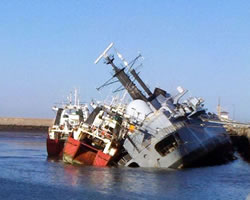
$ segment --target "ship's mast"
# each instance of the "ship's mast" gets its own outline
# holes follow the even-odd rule
[[[75,87],[75,92],[74,96],[75,100],[74,98],[75,102],[75,107],[77,104],[77,99],[78,95],[77,97],[78,93],[77,95],[77,89]]]
[[[218,115],[220,119],[221,117],[221,109],[220,100],[220,96],[218,99],[217,112]]]
[[[131,73],[137,81],[149,96],[149,97],[153,95],[151,91],[150,90],[142,80],[133,68],[131,71]]]
[[[106,64],[111,65],[115,73],[114,76],[115,77],[118,79],[123,86],[128,92],[132,99],[137,100],[135,99],[140,99],[146,101],[147,101],[147,99],[138,88],[125,72],[125,68],[120,69],[114,64],[114,60],[113,56],[106,55],[109,50],[113,45],[113,43],[111,43],[104,51],[96,60],[94,63],[97,64],[101,58],[105,58]]]
[[[114,58],[110,58],[108,55],[105,59],[106,59],[106,63],[111,65],[112,66],[115,73],[114,76],[115,77],[118,79],[128,92],[132,98],[133,99],[140,99],[146,101],[147,101],[147,99],[138,88],[131,80],[127,74],[124,71],[125,68],[119,69],[113,62]]]

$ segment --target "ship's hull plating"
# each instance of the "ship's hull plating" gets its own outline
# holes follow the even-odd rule
[[[65,141],[64,140],[54,139],[47,138],[46,143],[48,157],[57,157],[61,158],[62,156],[64,145]]]
[[[220,158],[223,159],[223,157],[232,156],[231,141],[224,128],[220,125],[207,122],[201,124],[199,120],[188,123],[185,123],[185,126],[178,130],[176,133],[172,134],[176,140],[174,141],[179,144],[174,145],[166,151],[164,145],[160,148],[158,147],[160,142],[164,141],[164,137],[161,141],[156,141],[152,140],[150,145],[146,146],[142,151],[136,154],[136,156],[130,155],[133,158],[127,162],[125,166],[155,167],[172,168],[181,168],[191,166],[199,161],[202,161],[202,159],[208,159],[210,155],[221,155]]]
[[[67,140],[65,146],[63,150],[63,161],[67,163],[74,164],[88,165],[99,166],[103,166],[101,167],[107,166],[111,158],[112,157],[108,155],[103,153],[102,151],[95,148],[83,142],[76,140],[70,136]]]

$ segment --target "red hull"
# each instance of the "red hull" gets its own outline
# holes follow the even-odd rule
[[[111,158],[112,157],[108,155],[103,153],[103,152],[91,146],[77,140],[75,140],[71,137],[68,137],[68,139],[65,145],[63,152],[63,157],[64,161],[72,164],[76,163],[77,164],[89,165],[100,166],[107,166]]]
[[[111,158],[111,156],[103,153],[102,151],[98,151],[98,152],[95,158],[93,165],[96,166],[107,166]]]
[[[64,140],[60,140],[56,139],[54,140],[47,138],[47,152],[49,157],[62,157],[63,150],[65,141]]]

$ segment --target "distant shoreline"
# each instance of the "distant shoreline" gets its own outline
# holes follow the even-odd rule
[[[48,128],[52,126],[53,125],[54,119],[48,119],[32,118],[28,118],[4,117],[0,117],[0,131],[48,131]]]

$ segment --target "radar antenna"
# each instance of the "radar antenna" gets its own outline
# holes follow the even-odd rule
[[[94,64],[97,64],[100,60],[100,59],[104,57],[105,58],[107,58],[108,57],[107,52],[111,49],[114,44],[113,42],[111,43],[110,44],[99,57],[95,60]]]
[[[117,55],[123,63],[124,63],[125,67],[129,67],[129,64],[128,63],[124,58],[120,52],[118,52],[118,51],[115,47],[114,49]]]

